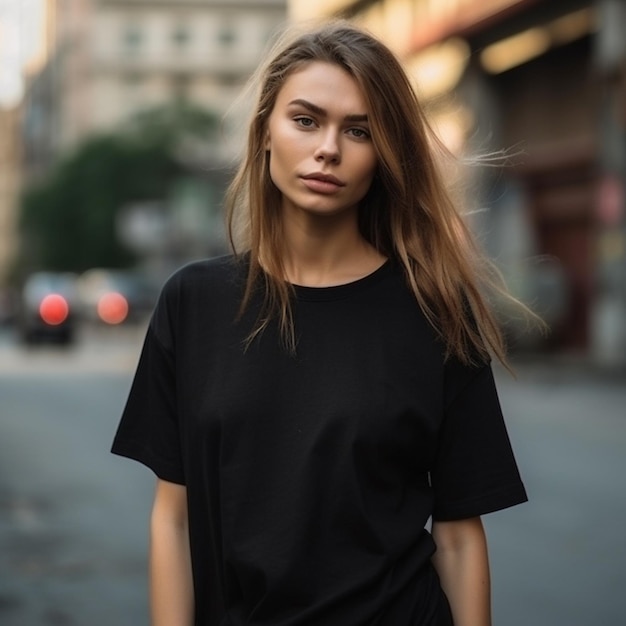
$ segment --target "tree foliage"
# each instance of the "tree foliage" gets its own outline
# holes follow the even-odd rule
[[[92,137],[57,164],[45,179],[25,189],[20,206],[20,232],[22,239],[22,252],[19,263],[24,271],[41,268],[79,272],[92,267],[124,267],[133,263],[133,254],[119,241],[116,230],[117,214],[128,204],[135,201],[164,199],[174,181],[183,174],[186,167],[179,157],[180,147],[187,137],[200,137],[210,141],[215,132],[215,118],[208,112],[181,106],[150,111],[136,118],[118,133]]]

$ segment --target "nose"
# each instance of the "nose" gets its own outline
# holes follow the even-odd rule
[[[315,159],[319,162],[325,162],[337,164],[341,161],[341,154],[340,145],[338,139],[337,132],[332,129],[328,129],[328,131],[323,134],[320,142],[315,151]]]

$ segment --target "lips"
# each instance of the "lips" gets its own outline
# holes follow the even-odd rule
[[[322,182],[331,183],[337,186],[345,186],[345,183],[333,176],[328,174],[318,173],[313,173],[306,175],[302,176],[303,179],[308,180],[317,180]]]
[[[345,186],[345,183],[334,176],[320,173],[312,173],[301,177],[304,184],[308,189],[316,193],[325,194],[331,194],[335,193]]]

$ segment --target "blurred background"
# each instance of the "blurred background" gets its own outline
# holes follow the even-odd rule
[[[626,0],[0,0],[0,623],[5,626],[147,624],[145,568],[148,514],[154,478],[144,469],[107,453],[130,383],[150,311],[165,277],[187,261],[227,252],[221,198],[244,142],[249,100],[243,88],[273,38],[287,23],[341,16],[364,26],[382,39],[405,64],[438,134],[460,163],[448,176],[480,241],[498,265],[513,292],[543,316],[552,330],[544,336],[501,307],[518,379],[496,370],[509,428],[531,500],[527,505],[487,517],[494,576],[494,625],[599,626],[626,623],[626,548],[622,536],[626,521],[626,325]]]

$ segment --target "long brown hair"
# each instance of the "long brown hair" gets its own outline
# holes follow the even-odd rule
[[[291,312],[291,286],[284,280],[283,243],[281,238],[280,193],[269,177],[269,157],[265,149],[266,128],[278,94],[288,76],[308,63],[319,61],[338,65],[352,76],[361,89],[367,104],[372,140],[378,156],[378,167],[373,183],[359,207],[359,225],[362,235],[383,255],[393,259],[404,268],[407,281],[424,313],[443,341],[447,356],[453,355],[465,363],[488,360],[490,352],[506,364],[505,342],[486,294],[495,290],[506,294],[493,267],[480,252],[444,184],[438,164],[438,153],[447,152],[430,128],[423,110],[400,63],[389,49],[371,35],[345,22],[333,22],[295,36],[288,34],[277,43],[257,75],[258,94],[250,125],[246,152],[226,195],[227,217],[231,245],[236,254],[249,252],[248,280],[242,304],[244,311],[259,280],[264,281],[265,301],[257,325],[250,335],[250,341],[275,317],[288,347],[295,350],[295,337]]]

